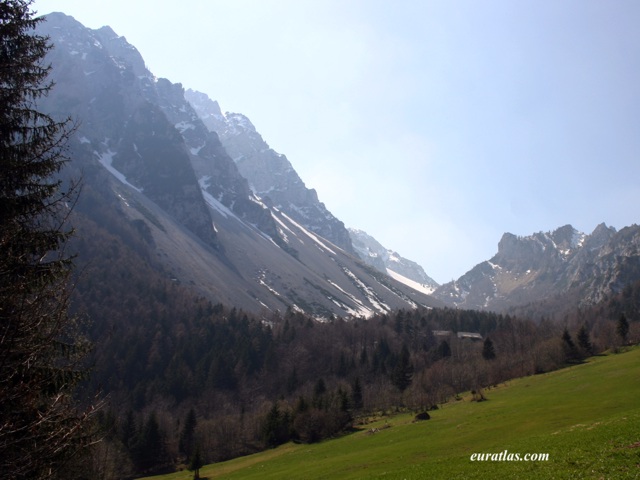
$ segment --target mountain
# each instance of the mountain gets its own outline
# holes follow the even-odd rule
[[[86,190],[93,193],[80,200],[79,215],[95,215],[89,220],[104,227],[121,239],[125,224],[132,225],[146,241],[136,243],[140,255],[160,273],[212,301],[234,306],[250,312],[297,310],[319,317],[352,315],[365,316],[394,309],[441,305],[438,301],[374,270],[352,255],[349,238],[336,233],[345,226],[326,211],[314,192],[306,189],[292,168],[280,189],[293,192],[288,200],[272,191],[264,200],[251,189],[253,181],[245,178],[215,131],[208,128],[186,98],[183,85],[156,78],[147,68],[139,51],[107,26],[93,31],[63,13],[52,13],[38,26],[38,34],[48,35],[54,46],[48,58],[53,67],[51,77],[57,85],[40,106],[51,115],[76,119],[78,127],[69,145],[70,167],[81,174]],[[254,145],[264,149],[258,134],[247,123],[243,135],[254,136]],[[291,167],[286,158],[270,152],[283,163],[283,172]],[[230,115],[229,122],[238,130],[241,117]],[[300,194],[299,210],[292,200]],[[115,252],[111,261],[119,261]]]
[[[365,232],[361,230],[349,228],[348,230],[355,250],[359,257],[368,264],[381,271],[387,273],[394,278],[415,288],[429,294],[436,290],[439,284],[427,275],[421,266],[414,262],[403,257],[393,250],[388,249],[383,246],[374,238]]]
[[[54,13],[38,27],[40,33],[49,36],[55,47],[49,54],[55,88],[40,104],[44,110],[58,117],[72,116],[78,126],[69,146],[72,168],[81,175],[93,202],[102,202],[101,208],[80,208],[85,216],[109,208],[109,217],[134,226],[145,242],[136,244],[138,253],[158,272],[208,299],[254,312],[294,309],[325,318],[334,315],[368,315],[400,308],[446,305],[464,308],[503,311],[536,302],[565,307],[598,303],[619,291],[639,274],[637,225],[618,231],[603,224],[586,236],[569,225],[550,232],[521,237],[506,233],[499,242],[497,255],[478,265],[457,280],[438,287],[418,265],[399,256],[362,232],[350,231],[320,203],[316,191],[307,188],[285,156],[272,151],[246,116],[223,112],[207,95],[184,89],[181,84],[153,76],[137,49],[107,26],[93,31],[63,13]],[[107,225],[115,233],[129,229],[117,227]]]
[[[429,294],[439,285],[425,273],[421,266],[380,245],[375,239],[362,231],[346,228],[344,224],[329,212],[324,204],[320,202],[316,191],[306,187],[287,158],[270,148],[247,117],[237,113],[222,113],[218,102],[211,99],[206,94],[189,89],[185,93],[186,98],[208,128],[218,134],[222,143],[235,162],[241,174],[248,180],[253,191],[266,202],[276,207],[313,232],[326,238],[347,252],[355,254],[369,265],[411,287]]]
[[[185,97],[193,107],[209,130],[217,133],[224,147],[236,164],[241,175],[248,180],[253,191],[264,201],[277,208],[314,233],[327,239],[347,252],[354,253],[350,238],[344,224],[332,214],[319,199],[316,190],[307,188],[287,158],[271,149],[247,117],[238,113],[222,113],[218,103],[210,99],[206,94],[188,89],[185,93]]]
[[[549,304],[556,312],[580,306],[594,305],[618,293],[627,285],[640,278],[640,227],[636,225],[617,230],[602,223],[590,234],[583,234],[568,224],[551,232],[539,232],[522,238],[506,232],[499,243],[497,254],[487,261],[480,263],[457,280],[443,285],[434,292],[434,296],[454,307],[500,311],[533,303]]]

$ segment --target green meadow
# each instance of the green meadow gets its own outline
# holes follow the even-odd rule
[[[582,364],[545,374],[517,379],[485,391],[487,401],[476,403],[467,395],[432,412],[430,421],[413,422],[413,415],[403,414],[387,417],[360,427],[352,433],[339,438],[312,445],[290,443],[265,452],[203,467],[200,472],[201,479],[355,479],[372,478],[395,479],[508,479],[534,478],[549,479],[621,479],[640,478],[640,347],[622,353],[595,357]],[[548,461],[471,461],[473,453],[500,454],[548,454]],[[186,471],[152,478],[167,480],[192,479],[193,473]]]

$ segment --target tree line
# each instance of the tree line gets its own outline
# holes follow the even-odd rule
[[[597,312],[581,312],[579,317],[536,322],[496,313],[446,309],[403,310],[366,319],[335,317],[322,322],[295,311],[252,316],[237,309],[206,303],[198,306],[186,325],[172,318],[168,323],[127,330],[104,349],[110,354],[110,366],[98,368],[92,380],[106,386],[113,401],[108,411],[111,439],[120,455],[117,466],[129,465],[130,472],[155,473],[188,466],[196,451],[202,462],[209,463],[251,453],[288,441],[315,442],[348,431],[369,415],[387,413],[401,409],[428,411],[470,389],[482,400],[491,387],[517,377],[550,371],[639,339],[638,321],[626,321],[626,330],[619,319],[598,316]],[[153,443],[144,440],[150,420],[159,427],[163,448],[156,464],[151,465],[136,449]],[[457,337],[459,331],[482,331],[482,341]]]

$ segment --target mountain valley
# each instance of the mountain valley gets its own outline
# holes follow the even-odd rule
[[[622,290],[638,271],[638,229],[634,225],[618,232],[602,224],[590,235],[585,235],[568,226],[522,238],[506,233],[498,244],[498,253],[491,259],[477,265],[459,279],[440,286],[417,264],[382,246],[367,233],[347,227],[326,209],[315,190],[307,188],[287,158],[271,149],[245,115],[222,112],[218,103],[201,93],[152,75],[137,49],[108,27],[91,31],[64,14],[51,14],[39,29],[57,46],[50,54],[56,88],[43,106],[53,114],[70,115],[80,123],[72,145],[75,169],[84,171],[85,182],[107,182],[124,219],[145,222],[154,240],[154,247],[170,275],[213,301],[239,306],[248,311],[298,309],[322,319],[332,315],[361,316],[420,306],[445,306],[502,311],[567,296],[573,305],[593,305]],[[100,164],[111,176],[95,170]]]
[[[105,399],[95,421],[102,435],[85,468],[95,477],[112,479],[173,472],[271,449],[286,443],[311,444],[353,432],[355,426],[401,412],[425,415],[453,404],[502,411],[500,404],[482,403],[511,380],[581,366],[594,356],[625,351],[640,341],[640,225],[617,229],[602,223],[588,235],[569,225],[524,236],[503,233],[494,256],[442,286],[428,275],[429,267],[408,259],[362,230],[346,225],[321,202],[322,193],[308,187],[293,167],[296,161],[272,149],[246,115],[222,111],[214,97],[152,74],[138,49],[108,26],[92,30],[64,13],[51,13],[35,30],[54,45],[46,57],[55,87],[37,106],[56,119],[70,118],[75,125],[65,151],[66,165],[59,181],[78,180],[83,187],[75,204],[63,206],[75,231],[65,248],[74,261],[69,311],[93,347],[86,360],[91,369],[77,396],[80,402]],[[453,423],[443,430],[463,432],[469,425]],[[573,391],[575,405],[584,400]]]

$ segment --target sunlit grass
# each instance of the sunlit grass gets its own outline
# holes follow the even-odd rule
[[[379,421],[349,435],[313,445],[286,444],[276,449],[204,467],[200,478],[261,478],[331,479],[338,478],[401,478],[412,479],[435,478],[562,478],[614,479],[640,478],[640,359],[640,348],[625,353],[593,358],[586,363],[546,374],[518,379],[485,392],[488,402],[470,402],[470,395],[431,413],[432,420],[412,423],[413,416],[406,414]],[[548,462],[471,462],[472,453],[499,453],[506,450],[511,453],[549,453]],[[155,478],[170,479],[189,479],[194,476],[190,471]],[[371,434],[366,429],[379,427],[379,432]],[[382,428],[387,421],[391,428]]]

